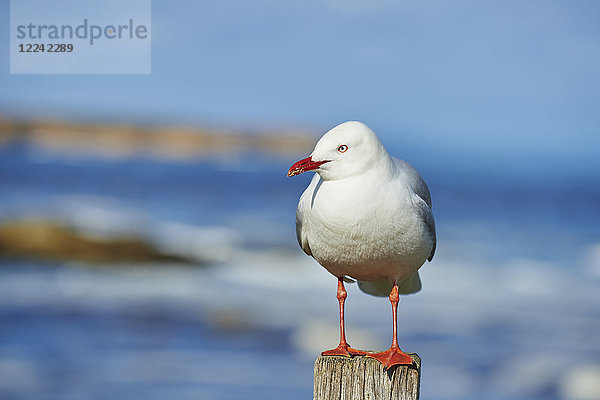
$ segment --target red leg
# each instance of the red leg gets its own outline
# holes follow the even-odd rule
[[[346,340],[345,335],[344,307],[344,303],[347,296],[347,293],[344,287],[343,278],[338,278],[337,298],[339,302],[340,318],[340,342],[338,347],[334,349],[322,352],[321,354],[324,356],[335,355],[348,356],[365,355],[366,352],[354,349],[350,347]]]
[[[384,369],[386,370],[395,365],[411,365],[413,362],[412,358],[407,354],[401,351],[398,345],[397,332],[397,308],[399,300],[398,285],[395,281],[389,297],[392,306],[393,326],[393,338],[391,347],[386,351],[378,353],[368,354],[367,357],[371,357],[376,359],[384,365]]]

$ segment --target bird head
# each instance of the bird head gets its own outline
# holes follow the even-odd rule
[[[387,159],[389,156],[379,139],[371,129],[363,123],[356,121],[348,121],[337,126],[330,130],[319,140],[310,156],[293,164],[288,171],[288,176],[294,176],[314,169],[324,180],[339,180],[361,174],[379,163],[383,158]]]

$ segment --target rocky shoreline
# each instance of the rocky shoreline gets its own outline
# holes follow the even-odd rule
[[[131,236],[110,238],[91,236],[59,222],[43,219],[19,219],[21,220],[5,221],[0,224],[0,258],[13,258],[64,262],[75,261],[99,265],[105,264],[143,264],[165,262],[192,264],[200,264],[197,260],[191,260],[180,255],[170,254],[161,251],[150,243],[140,238]]]

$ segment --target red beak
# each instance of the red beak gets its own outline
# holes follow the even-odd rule
[[[313,161],[310,156],[297,162],[292,165],[288,171],[287,176],[290,177],[301,174],[307,171],[314,170],[320,167],[320,166],[325,163],[329,160],[323,161]]]

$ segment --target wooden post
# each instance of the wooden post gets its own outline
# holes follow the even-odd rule
[[[421,360],[417,354],[411,353],[414,362],[413,366],[396,366],[385,372],[381,363],[372,358],[361,356],[352,357],[334,356],[319,356],[315,362],[314,375],[314,391],[313,400],[417,400],[419,396],[419,391]]]

